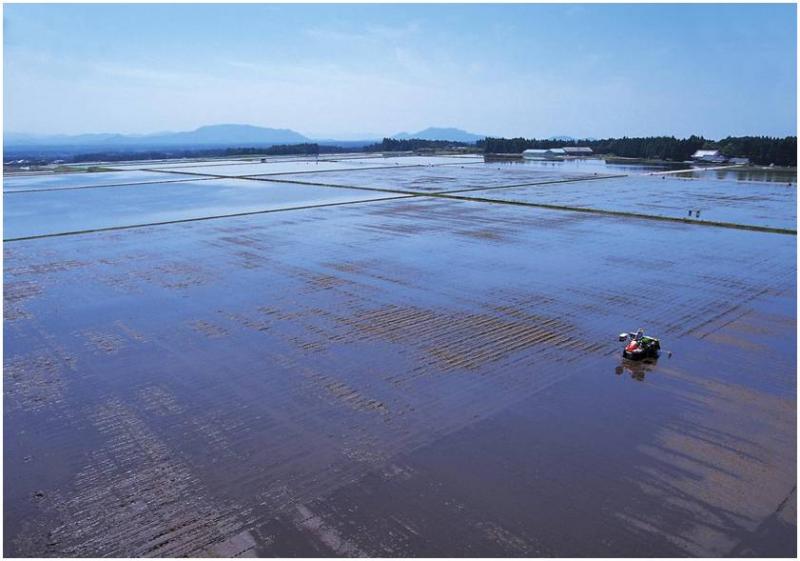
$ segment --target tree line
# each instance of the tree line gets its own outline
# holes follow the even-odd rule
[[[544,149],[568,146],[588,146],[597,154],[631,158],[653,159],[671,161],[687,161],[698,149],[718,149],[724,156],[749,158],[752,163],[759,165],[797,166],[797,136],[781,138],[763,136],[729,137],[716,141],[693,135],[683,139],[665,136],[651,137],[630,137],[566,141],[549,139],[505,138],[488,137],[474,144],[455,141],[383,138],[381,142],[363,146],[342,146],[307,143],[252,147],[164,149],[160,150],[112,150],[72,154],[51,150],[45,153],[32,149],[19,154],[6,154],[5,160],[24,158],[26,164],[45,165],[56,160],[66,163],[129,161],[255,155],[318,155],[359,151],[370,152],[396,152],[426,150],[443,150],[467,147],[488,154],[520,154],[527,149]]]
[[[381,142],[365,146],[363,150],[367,152],[413,151],[423,149],[440,149],[438,150],[451,149],[457,147],[474,147],[474,144],[454,141],[415,139],[403,139],[383,138]]]
[[[314,143],[300,143],[300,144],[264,146],[258,147],[201,148],[191,149],[148,150],[130,151],[101,151],[82,153],[71,155],[65,154],[60,158],[65,163],[78,163],[99,161],[108,162],[148,160],[156,160],[180,158],[226,157],[230,156],[263,155],[267,156],[286,155],[314,155],[352,152],[351,148],[329,145],[321,145]],[[52,154],[46,156],[32,155],[26,158],[27,162],[33,164],[44,165],[59,157]]]
[[[729,137],[716,141],[693,135],[682,139],[670,136],[648,137],[629,137],[570,141],[568,142],[548,139],[504,138],[488,137],[476,144],[487,154],[510,153],[518,154],[527,149],[541,149],[558,148],[566,146],[588,146],[597,154],[613,155],[620,157],[682,161],[689,160],[694,152],[701,149],[718,149],[724,155],[730,157],[747,157],[753,163],[761,165],[797,166],[797,136],[781,138],[763,136]]]
[[[738,156],[748,157],[754,164],[767,165],[771,164],[796,167],[797,163],[797,136],[783,138],[757,137],[748,136],[746,137],[727,137],[719,141],[714,147],[719,149],[721,153],[729,157]]]

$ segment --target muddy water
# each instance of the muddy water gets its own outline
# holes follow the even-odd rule
[[[714,556],[737,552],[793,554],[796,417],[795,237],[439,199],[416,198],[5,244],[4,419],[4,550],[9,556],[139,555],[475,555]],[[621,368],[616,334],[643,325],[674,353],[642,368]],[[629,255],[620,241],[634,239],[654,249],[652,260]]]

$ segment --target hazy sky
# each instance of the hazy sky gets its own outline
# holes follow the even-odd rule
[[[430,126],[452,126],[487,135],[541,137],[554,135],[607,136],[699,133],[711,138],[745,134],[796,135],[796,7],[792,5],[391,5],[38,5],[6,4],[4,10],[4,123],[5,131],[44,133],[119,132],[136,133],[192,129],[205,124],[242,123],[295,130],[312,137],[355,138],[418,130]]]

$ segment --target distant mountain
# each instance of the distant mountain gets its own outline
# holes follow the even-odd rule
[[[4,145],[9,146],[61,145],[83,145],[100,144],[118,141],[126,137],[118,134],[107,134],[103,133],[93,134],[67,135],[43,135],[9,132],[4,134]]]
[[[479,135],[455,128],[441,128],[431,127],[415,133],[408,133],[402,132],[395,135],[392,138],[400,140],[414,139],[431,140],[441,140],[459,142],[473,143],[485,138],[485,135]]]
[[[309,139],[301,134],[289,129],[276,129],[246,125],[225,124],[200,127],[194,131],[168,134],[160,136],[147,137],[153,139],[170,144],[262,144],[281,144],[309,142]]]
[[[217,146],[225,146],[291,144],[309,142],[308,138],[290,129],[275,129],[250,125],[222,124],[201,127],[193,131],[160,133],[145,135],[99,134],[63,135],[36,135],[17,133],[4,133],[4,142],[5,146],[60,146],[133,147]]]

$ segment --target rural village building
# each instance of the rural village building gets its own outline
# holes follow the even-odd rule
[[[709,163],[723,163],[728,159],[718,151],[720,150],[697,150],[691,157],[694,161]]]
[[[528,149],[523,152],[523,157],[530,159],[557,159],[569,156],[575,157],[578,156],[587,156],[592,154],[591,148],[587,147],[566,147],[562,148],[538,149]]]

